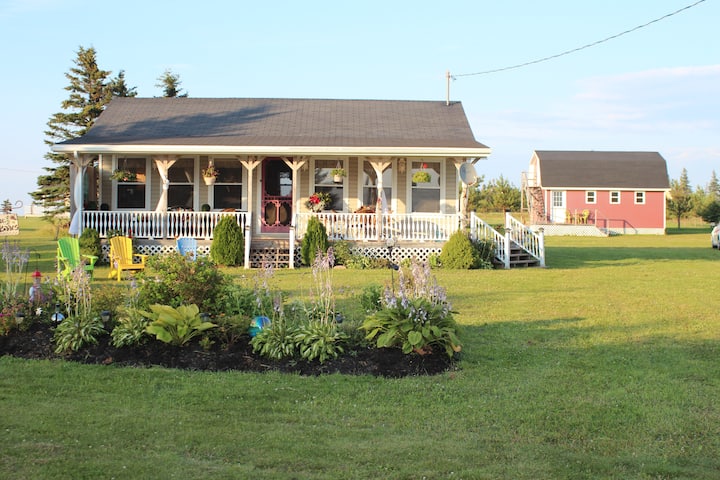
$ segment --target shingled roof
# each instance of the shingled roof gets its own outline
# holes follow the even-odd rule
[[[613,152],[591,151],[535,151],[539,164],[540,179],[543,188],[584,189],[628,189],[661,190],[670,188],[665,158],[656,152]]]
[[[113,98],[85,136],[55,145],[57,151],[90,151],[90,146],[100,147],[185,146],[209,147],[213,146],[261,148],[312,147],[360,150],[367,147],[450,149],[464,149],[489,154],[489,148],[475,140],[461,104],[429,101],[288,99],[217,98]]]

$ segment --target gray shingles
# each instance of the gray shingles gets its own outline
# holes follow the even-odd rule
[[[543,188],[622,189],[668,189],[669,185],[666,162],[658,152],[612,152],[590,151],[536,151],[539,163]]]
[[[456,102],[448,106],[444,102],[416,101],[295,99],[137,98],[115,98],[84,137],[65,142],[66,144],[153,145],[289,146],[430,147],[487,148],[475,140],[461,104]]]

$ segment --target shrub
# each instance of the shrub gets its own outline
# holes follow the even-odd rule
[[[492,261],[495,256],[495,245],[493,241],[489,239],[480,239],[472,242],[476,253],[476,263],[474,268],[485,269],[493,269],[494,267]]]
[[[176,307],[185,304],[196,304],[204,311],[212,315],[221,313],[224,305],[221,299],[231,281],[229,277],[225,275],[207,257],[199,257],[195,260],[181,255],[177,252],[172,252],[167,254],[151,256],[147,261],[146,268],[137,275],[139,292],[138,302],[140,306],[146,307],[152,304],[161,304]]]
[[[382,298],[383,290],[382,286],[376,284],[372,284],[364,287],[363,291],[360,298],[360,304],[363,310],[367,314],[371,314],[379,310],[382,306]]]
[[[85,228],[78,240],[81,255],[92,255],[102,259],[102,253],[101,242],[99,234],[94,228]]]
[[[193,338],[199,335],[206,330],[217,326],[210,322],[205,322],[201,319],[197,305],[183,305],[176,308],[166,305],[160,305],[156,304],[150,306],[151,312],[143,311],[140,313],[152,321],[146,328],[146,332],[152,335],[155,335],[158,340],[177,346],[181,346],[185,345]]]
[[[324,254],[327,251],[329,244],[325,227],[314,215],[308,222],[307,230],[302,240],[301,249],[301,255],[303,264],[308,266],[312,264],[319,252]]]
[[[464,231],[456,231],[448,240],[442,249],[439,259],[443,268],[456,269],[468,269],[477,268],[481,262],[478,250],[474,247],[472,242],[468,236]]]
[[[345,240],[340,240],[332,242],[333,253],[334,255],[334,265],[343,265],[347,266],[347,264],[353,256],[350,246],[349,242]]]
[[[230,266],[243,265],[244,249],[244,235],[242,230],[233,216],[225,215],[220,220],[214,230],[210,252],[210,256],[213,261],[221,265]]]

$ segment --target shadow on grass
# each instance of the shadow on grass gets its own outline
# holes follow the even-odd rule
[[[720,259],[720,253],[716,250],[711,248],[709,240],[707,248],[697,247],[608,247],[586,246],[546,247],[546,263],[549,268],[563,268],[567,269],[615,266],[620,267],[650,261],[708,261]]]

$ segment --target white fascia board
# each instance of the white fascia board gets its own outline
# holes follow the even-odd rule
[[[308,155],[377,156],[471,157],[488,157],[492,151],[488,148],[448,148],[426,147],[319,147],[305,146],[301,147],[287,146],[220,146],[198,145],[97,145],[90,144],[82,145],[67,145],[57,144],[52,147],[53,152],[62,153],[101,154],[164,154],[187,155],[255,155],[275,156]]]

